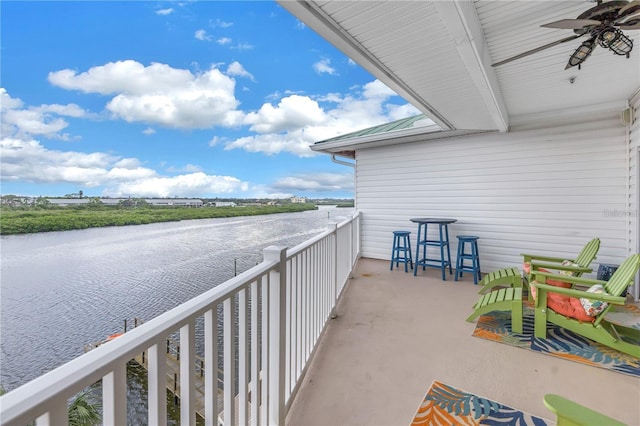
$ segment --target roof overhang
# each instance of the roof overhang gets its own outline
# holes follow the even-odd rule
[[[354,1],[350,2],[337,2],[292,0],[278,0],[282,6],[430,118],[443,129],[508,130],[508,116],[487,48],[473,4],[446,1],[378,2]],[[384,33],[375,36],[390,41],[384,46],[378,46],[376,42],[368,43],[365,35],[357,34],[358,20],[351,20],[354,27],[338,21],[342,16],[350,18],[370,9],[372,5],[381,10],[376,12],[379,19],[393,21],[395,15],[400,22],[408,15],[414,17],[411,27],[423,29],[423,36],[427,39],[432,38],[429,32],[440,31],[431,27],[430,22],[437,15],[441,27],[450,29],[445,48],[455,52],[457,57],[456,66],[463,71],[460,76],[466,79],[468,72],[472,74],[471,84],[466,87],[464,94],[469,106],[468,112],[477,111],[476,102],[487,112],[481,116],[477,114],[467,114],[452,107],[444,107],[440,103],[432,104],[425,91],[416,86],[414,81],[405,74],[406,67],[384,59],[388,49],[397,50],[392,44],[395,36],[387,33],[403,33],[404,27],[393,28],[383,25],[373,25]],[[429,60],[428,49],[424,49],[418,58],[415,51],[399,61],[407,64]],[[428,76],[429,72],[425,68],[425,76],[433,78],[437,76]],[[347,8],[333,7],[348,4]],[[399,9],[398,4],[405,4]]]
[[[564,70],[568,58],[584,39],[579,39],[559,44],[529,56],[495,67],[490,64],[568,37],[572,30],[542,28],[542,24],[569,18],[575,18],[596,4],[584,0],[554,1],[503,1],[485,0],[463,1],[342,1],[320,0],[277,0],[279,4],[430,118],[444,130],[466,129],[472,131],[507,131],[513,118],[553,111],[570,110],[586,106],[628,100],[640,86],[640,30],[624,31],[635,43],[629,58],[614,55],[605,48],[598,47],[579,71],[576,67]]]
[[[343,139],[334,141],[328,141],[311,145],[313,151],[330,153],[350,158],[355,158],[355,151],[362,149],[424,141],[442,139],[479,133],[485,133],[488,131],[456,130],[441,130],[434,126],[414,128],[376,134]]]

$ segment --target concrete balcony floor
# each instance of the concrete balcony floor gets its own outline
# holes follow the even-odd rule
[[[439,270],[431,269],[419,272],[417,277],[401,268],[390,271],[388,261],[360,259],[339,306],[337,318],[330,321],[298,394],[287,416],[287,425],[409,425],[428,388],[436,380],[550,420],[556,419],[543,405],[543,395],[547,393],[559,394],[631,425],[640,425],[640,379],[614,372],[478,338],[471,336],[476,324],[465,322],[477,297],[477,288],[467,274],[462,281],[455,282],[452,275],[442,282]]]

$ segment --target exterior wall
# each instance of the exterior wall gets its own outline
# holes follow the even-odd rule
[[[512,127],[510,133],[494,133],[358,150],[357,155],[357,205],[362,214],[362,253],[365,257],[390,259],[393,230],[411,230],[414,244],[417,226],[408,220],[413,217],[439,217],[456,218],[458,222],[449,226],[452,258],[455,263],[456,234],[478,235],[481,265],[484,273],[498,268],[519,265],[522,260],[520,252],[539,253],[570,258],[575,256],[588,240],[598,236],[602,243],[596,263],[619,263],[627,257],[629,235],[627,217],[623,213],[629,206],[627,136],[626,128],[620,123],[620,109],[603,113],[578,115],[571,118],[550,117]]]
[[[635,119],[629,127],[629,149],[628,153],[629,165],[629,198],[627,211],[628,213],[627,218],[629,234],[629,254],[634,253],[640,253],[640,148],[640,90],[631,99],[630,104],[635,110]],[[634,295],[636,302],[640,297],[640,276],[637,277]]]

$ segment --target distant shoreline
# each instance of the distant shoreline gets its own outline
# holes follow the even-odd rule
[[[183,207],[142,207],[126,208],[97,206],[30,208],[0,208],[0,236],[94,228],[99,227],[137,225],[164,222],[187,220],[262,215],[284,213],[299,212],[319,209],[315,204],[289,204],[277,206],[204,207],[195,208]]]

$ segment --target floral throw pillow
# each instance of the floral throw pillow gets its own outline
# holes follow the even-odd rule
[[[568,276],[574,276],[578,275],[578,273],[573,271],[562,270],[558,270],[558,274]],[[580,267],[579,266],[579,265],[569,260],[565,260],[562,262],[562,266]]]
[[[606,302],[584,298],[580,298],[580,301],[587,315],[592,316],[596,316],[609,306]],[[600,284],[595,284],[586,291],[590,293],[603,294],[607,294],[605,288]]]

